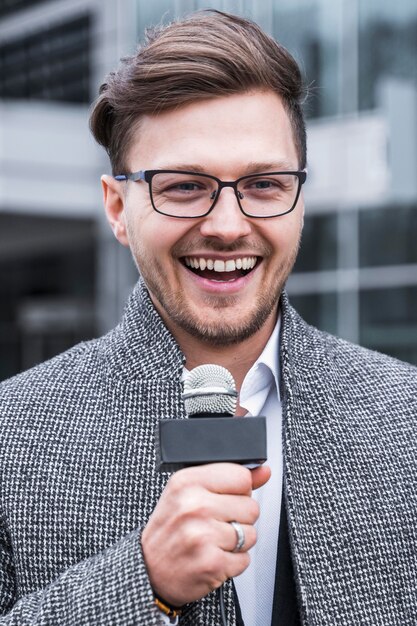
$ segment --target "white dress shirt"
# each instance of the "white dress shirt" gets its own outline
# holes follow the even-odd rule
[[[264,486],[253,492],[253,496],[260,505],[260,516],[256,524],[257,534],[257,544],[250,550],[251,562],[248,568],[234,580],[244,622],[246,626],[267,626],[271,625],[277,554],[278,535],[281,505],[283,461],[282,452],[282,410],[279,389],[279,341],[280,317],[272,334],[261,355],[248,372],[243,382],[240,394],[240,405],[247,410],[246,417],[264,415],[267,420],[267,440],[268,464],[271,469],[271,478]]]

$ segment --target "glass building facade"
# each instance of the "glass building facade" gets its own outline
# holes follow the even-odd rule
[[[0,174],[3,178],[0,187],[0,381],[52,356],[97,333],[94,312],[96,276],[96,224],[91,215],[75,214],[72,198],[68,197],[65,215],[58,204],[46,207],[48,190],[56,185],[58,196],[65,196],[63,183],[71,177],[79,183],[84,175],[68,157],[70,149],[55,138],[66,125],[71,126],[72,106],[79,108],[91,103],[93,86],[92,73],[92,14],[87,7],[72,11],[68,3],[59,10],[50,1],[0,0],[0,104],[1,108],[0,135]],[[17,189],[27,189],[28,202],[12,202],[6,189],[8,184]],[[37,115],[38,107],[44,107],[45,129],[38,128]],[[54,109],[62,110],[61,123],[54,129]],[[60,160],[67,163],[62,174],[57,166]]]
[[[306,215],[300,255],[287,286],[292,302],[308,322],[332,333],[417,364],[417,3],[413,0],[394,3],[383,0],[218,0],[117,0],[0,0],[0,108],[5,102],[12,112],[16,103],[28,101],[28,126],[33,104],[45,106],[45,120],[54,106],[63,120],[72,118],[71,107],[88,115],[88,106],[106,72],[117,66],[119,57],[132,51],[148,26],[165,22],[198,9],[213,8],[251,17],[289,49],[301,65],[309,93],[305,106],[309,139],[309,178],[305,187]],[[114,241],[103,219],[99,200],[92,200],[86,213],[71,214],[73,199],[65,205],[65,182],[72,176],[77,182],[74,192],[90,177],[89,185],[99,187],[99,174],[108,168],[103,155],[97,158],[97,171],[90,173],[81,169],[74,140],[61,179],[55,171],[53,178],[45,179],[45,191],[56,185],[60,206],[34,209],[32,199],[12,204],[2,192],[6,177],[0,183],[0,380],[82,339],[99,334],[116,323],[136,273],[129,255]],[[20,161],[28,170],[42,174],[47,142],[37,140],[33,158],[24,154]],[[20,127],[17,123],[17,139],[11,145],[18,153]],[[16,161],[4,164],[9,155],[3,152],[3,172]],[[29,184],[26,179],[15,183],[15,188]],[[53,133],[48,123],[44,133]],[[88,134],[87,123],[80,132]]]
[[[23,99],[85,103],[90,102],[91,76],[90,66],[91,60],[91,16],[87,13],[53,25],[49,25],[33,33],[18,36],[0,45],[0,99]]]

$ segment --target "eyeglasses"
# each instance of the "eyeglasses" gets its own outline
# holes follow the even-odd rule
[[[188,171],[166,170],[146,170],[127,174],[118,175],[114,178],[119,181],[128,180],[136,182],[144,181],[148,183],[151,201],[154,210],[163,215],[178,218],[197,218],[206,216],[211,212],[219,198],[222,188],[231,187],[234,191],[240,209],[245,216],[253,218],[270,218],[284,215],[292,211],[296,206],[300,193],[302,184],[306,181],[307,174],[306,170],[273,172],[246,175],[234,181],[223,181],[214,176]]]

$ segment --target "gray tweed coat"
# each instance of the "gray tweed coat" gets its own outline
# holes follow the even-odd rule
[[[145,289],[139,285],[131,296],[122,323],[105,337],[81,345],[0,385],[0,625],[130,625],[153,626],[160,625],[140,548],[140,531],[155,506],[169,475],[155,472],[154,429],[158,418],[184,418],[180,381],[184,357],[153,308]],[[306,325],[289,305],[284,294],[281,347],[285,484],[292,549],[303,624],[310,626],[404,626],[417,624],[416,422],[417,418],[417,368],[338,340]],[[181,626],[212,626],[220,624],[213,593],[187,610]],[[230,624],[235,622],[230,584],[225,594]]]

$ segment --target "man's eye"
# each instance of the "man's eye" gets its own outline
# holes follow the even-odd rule
[[[260,181],[256,181],[254,184],[255,187],[259,189],[267,189],[273,186],[275,186],[274,185],[273,181],[267,180],[262,180]]]
[[[202,187],[196,183],[190,182],[181,182],[171,186],[168,190],[174,190],[190,192],[202,190]]]
[[[248,185],[248,189],[253,191],[262,190],[275,190],[281,187],[280,183],[278,181],[271,179],[259,179],[261,180],[251,181]]]

